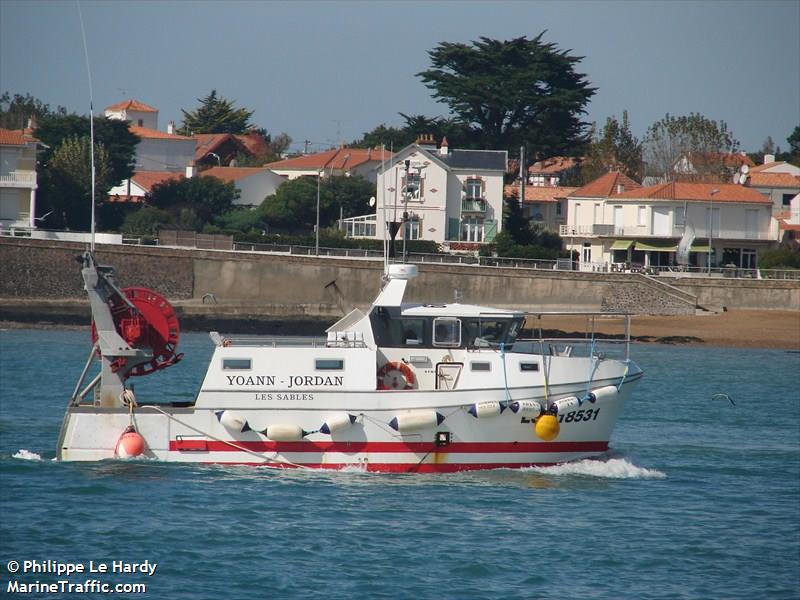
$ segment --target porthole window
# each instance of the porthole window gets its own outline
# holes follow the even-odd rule
[[[491,363],[487,362],[471,362],[471,371],[478,371],[487,372],[491,371]]]
[[[539,372],[539,367],[538,363],[534,362],[520,362],[520,370],[523,372]]]
[[[344,361],[341,359],[315,359],[315,366],[316,370],[343,370]]]

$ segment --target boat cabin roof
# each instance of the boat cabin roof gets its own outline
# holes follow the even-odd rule
[[[450,304],[403,304],[401,307],[401,316],[435,317],[442,317],[446,316],[455,317],[501,317],[506,318],[519,317],[523,317],[524,313],[520,312],[483,306],[457,303]]]

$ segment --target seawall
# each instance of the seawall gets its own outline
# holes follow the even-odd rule
[[[165,295],[177,307],[182,318],[202,329],[226,321],[239,322],[271,320],[315,324],[336,321],[342,313],[328,284],[333,281],[349,303],[365,309],[379,291],[382,262],[370,259],[296,256],[291,255],[159,247],[97,245],[97,256],[100,263],[114,265],[119,286],[149,287]],[[800,311],[800,281],[776,280],[651,278],[643,275],[608,273],[584,273],[440,264],[420,264],[418,278],[409,284],[408,302],[452,302],[456,289],[461,302],[524,310],[624,310],[640,314],[694,314],[696,305],[714,308]],[[87,322],[89,313],[77,259],[86,248],[80,243],[0,237],[0,320]]]

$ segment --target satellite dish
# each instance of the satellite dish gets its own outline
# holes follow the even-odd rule
[[[748,177],[746,173],[743,173],[740,175],[739,182],[741,185],[745,185],[747,181]]]
[[[750,169],[748,165],[745,164],[741,166],[741,173],[744,175],[748,174]]]
[[[374,207],[376,203],[376,199],[373,195],[369,200],[369,205],[370,207]]]

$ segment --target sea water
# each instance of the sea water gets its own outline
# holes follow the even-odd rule
[[[441,475],[390,475],[349,470],[342,472],[279,471],[266,468],[179,465],[143,460],[86,464],[54,462],[55,448],[65,406],[89,352],[89,331],[0,331],[0,596],[21,583],[85,585],[84,593],[36,591],[30,597],[99,597],[92,585],[145,583],[152,598],[448,598],[800,598],[800,354],[786,351],[646,345],[633,346],[634,357],[646,373],[617,425],[607,456],[553,467]],[[137,382],[137,396],[171,401],[194,397],[213,347],[206,335],[186,334],[180,344],[187,357],[178,365]],[[83,566],[83,571],[66,576],[47,571],[47,561]],[[156,564],[153,574],[122,571],[123,566]]]

